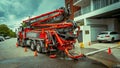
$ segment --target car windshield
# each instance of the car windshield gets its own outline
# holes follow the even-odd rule
[[[105,34],[109,34],[107,32],[103,32],[98,35]]]

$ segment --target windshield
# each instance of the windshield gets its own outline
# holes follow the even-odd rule
[[[109,34],[107,32],[103,32],[98,35],[105,34]]]

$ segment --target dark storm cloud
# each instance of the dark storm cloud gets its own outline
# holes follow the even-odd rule
[[[4,17],[5,15],[6,14],[2,11],[0,11],[0,17]]]
[[[64,0],[0,0],[0,24],[4,24],[3,23],[8,25],[9,27],[13,29],[14,28],[19,26],[23,19],[27,19],[29,15],[30,16],[33,17],[31,16],[41,15],[39,14],[54,10],[57,8],[62,7],[60,6],[64,6]]]
[[[36,10],[36,8],[37,10],[40,4],[41,2],[42,4],[42,0],[0,0],[3,2],[0,2],[0,8],[1,6],[0,10],[4,11],[3,15],[4,13],[6,16],[4,17],[10,17],[7,15],[14,15],[18,17],[16,18],[22,18],[20,17],[28,16],[34,14],[34,13]]]

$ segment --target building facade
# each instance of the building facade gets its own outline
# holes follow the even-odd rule
[[[79,25],[80,23],[81,30],[80,41],[81,41],[85,44],[86,44],[92,41],[97,41],[97,39],[96,39],[98,34],[102,31],[115,31],[120,32],[120,0],[72,0],[73,2],[74,3],[70,6],[75,6],[81,7],[72,13],[74,13],[74,15],[71,15],[74,17],[74,21],[76,21]],[[72,10],[74,9],[70,9]],[[73,8],[75,9],[74,7]]]
[[[66,8],[68,8],[70,12],[70,19],[74,19],[74,12],[78,11],[79,9],[80,11],[80,6],[73,5],[74,3],[74,1],[72,0],[65,0],[65,4]]]

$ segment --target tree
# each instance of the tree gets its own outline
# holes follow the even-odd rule
[[[0,33],[2,36],[6,36],[9,35],[9,28],[6,26],[8,25],[2,24],[0,26]]]
[[[0,27],[0,35],[4,36],[4,37],[8,36],[12,37],[16,37],[15,31],[14,33],[10,28],[9,29],[7,25],[3,24],[1,24]]]
[[[14,32],[10,29],[9,32],[9,36],[12,37],[16,37],[16,33]]]

